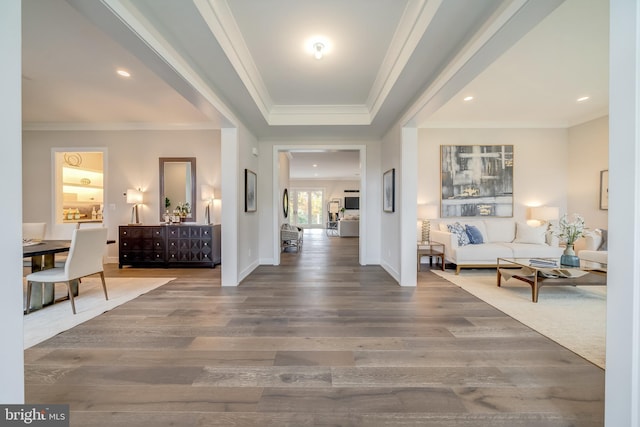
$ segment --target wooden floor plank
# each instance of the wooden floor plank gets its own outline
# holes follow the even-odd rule
[[[358,266],[358,238],[327,237],[323,230],[307,231],[302,250],[283,252],[280,266],[260,266],[236,288],[220,287],[220,269],[154,269],[106,267],[107,283],[109,277],[171,277],[175,280],[115,309],[25,351],[26,399],[27,403],[70,404],[72,426],[289,426],[552,427],[569,426],[594,427],[603,425],[604,397],[604,371],[422,267],[417,288],[402,288],[379,266]]]

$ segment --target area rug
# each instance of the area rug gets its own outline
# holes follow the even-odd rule
[[[606,297],[606,286],[552,286],[542,287],[539,293],[538,303],[531,302],[531,287],[527,284],[512,278],[506,281],[503,279],[501,287],[497,287],[495,270],[478,271],[463,271],[457,276],[452,272],[432,271],[515,319],[600,367],[605,368]]]
[[[59,302],[24,316],[24,348],[26,349],[97,316],[173,280],[173,278],[106,278],[109,301],[105,299],[99,276],[83,278],[79,290],[80,294],[75,300],[77,314],[72,314],[70,300]],[[66,286],[62,284],[56,284],[56,298],[63,292],[66,296]]]

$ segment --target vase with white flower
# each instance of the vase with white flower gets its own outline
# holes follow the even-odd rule
[[[573,214],[571,218],[565,213],[560,220],[555,234],[560,240],[566,244],[564,252],[561,258],[561,264],[566,266],[579,267],[580,263],[579,259],[576,255],[574,249],[575,242],[581,237],[583,237],[586,229],[583,217],[577,214]]]

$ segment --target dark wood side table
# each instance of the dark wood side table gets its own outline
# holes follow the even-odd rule
[[[444,251],[444,244],[435,242],[424,241],[422,242],[417,242],[417,271],[420,271],[421,267],[420,261],[422,256],[429,256],[430,260],[430,265],[432,265],[432,257],[440,258],[441,262],[441,268],[443,272],[445,270]]]

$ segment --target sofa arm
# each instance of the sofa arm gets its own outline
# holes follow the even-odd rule
[[[438,230],[430,230],[430,240],[433,242],[444,244],[445,258],[451,261],[455,261],[455,251],[458,247],[457,237],[453,234],[451,232]]]

